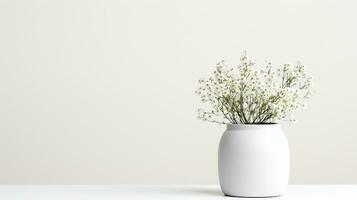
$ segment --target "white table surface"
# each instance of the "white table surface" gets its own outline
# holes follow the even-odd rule
[[[218,186],[131,186],[103,185],[15,185],[2,185],[0,188],[0,200],[72,200],[157,200],[215,200],[238,199],[261,199],[259,198],[239,198],[223,196]],[[288,192],[283,196],[271,198],[261,198],[265,200],[269,199],[276,200],[357,200],[357,185],[294,185],[289,187]]]

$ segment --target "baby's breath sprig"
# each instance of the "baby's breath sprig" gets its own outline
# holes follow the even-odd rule
[[[199,80],[199,86],[196,92],[200,97],[202,103],[209,106],[205,109],[200,108],[198,111],[198,118],[202,120],[223,124],[256,124],[277,123],[281,120],[291,116],[291,112],[305,106],[305,102],[312,96],[312,79],[305,71],[304,65],[299,62],[294,65],[286,64],[276,69],[274,69],[271,63],[267,63],[266,67],[259,71],[245,53],[240,59],[241,63],[235,67],[231,67],[224,61],[217,63],[214,71],[211,77]]]

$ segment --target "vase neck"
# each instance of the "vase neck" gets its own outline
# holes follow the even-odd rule
[[[227,130],[254,130],[267,129],[276,128],[280,128],[280,124],[276,124],[278,123],[274,124],[227,124]]]

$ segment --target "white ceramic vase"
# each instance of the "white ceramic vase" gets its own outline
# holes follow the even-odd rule
[[[238,124],[228,125],[220,141],[219,148],[219,177],[221,189],[224,194],[229,196],[246,197],[271,197],[283,195],[287,188],[289,176],[289,161],[290,157],[288,141],[279,124],[250,125]]]

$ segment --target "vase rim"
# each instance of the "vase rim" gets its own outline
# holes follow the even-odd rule
[[[280,124],[278,123],[268,123],[266,124],[227,124],[227,129],[232,129],[236,130],[243,129],[247,130],[248,129],[256,129],[269,128],[280,127]]]

